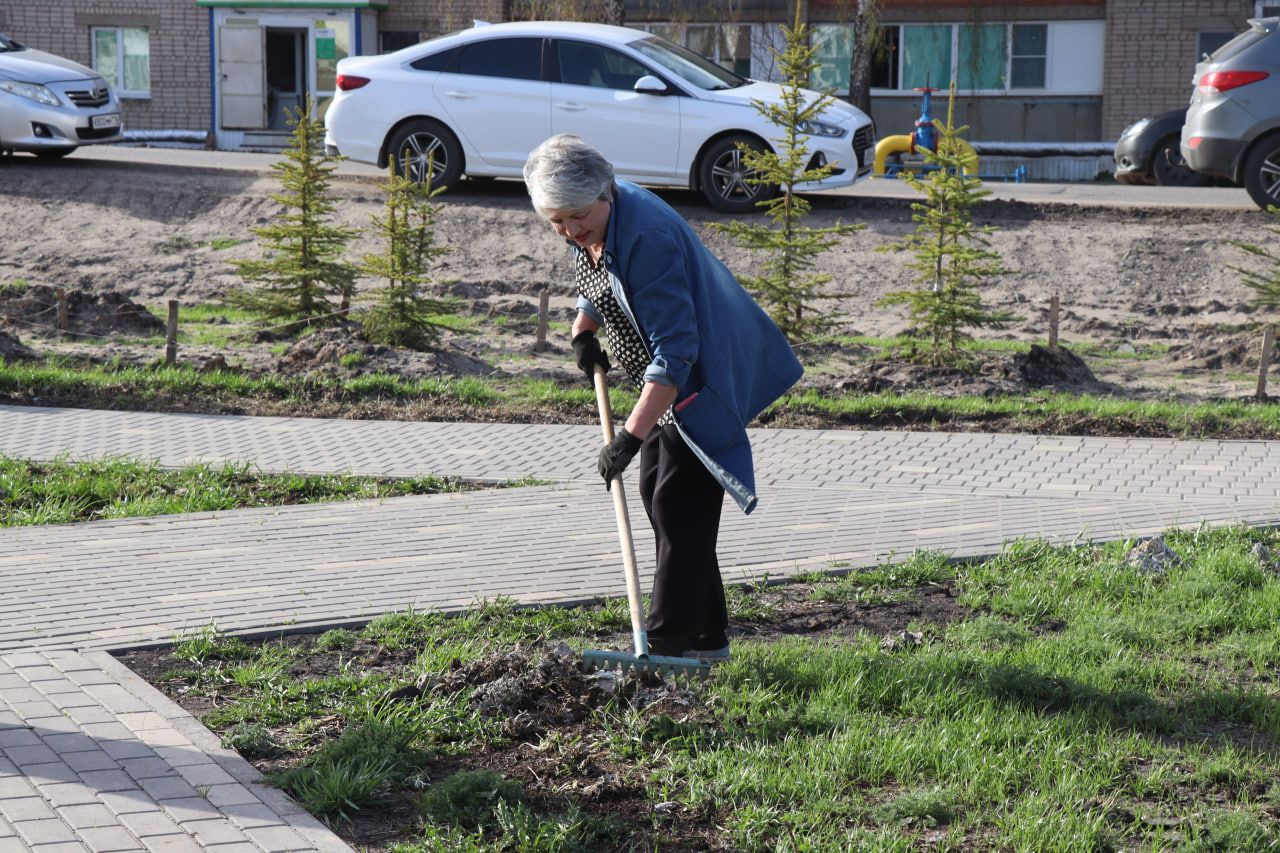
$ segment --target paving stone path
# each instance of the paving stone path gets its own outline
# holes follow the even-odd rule
[[[108,650],[161,642],[213,620],[223,629],[247,632],[351,624],[404,607],[458,609],[501,594],[527,603],[568,603],[623,593],[611,504],[592,470],[599,430],[584,426],[437,424],[148,414],[0,406],[0,454],[36,459],[138,456],[173,466],[195,461],[250,461],[265,471],[340,472],[394,476],[438,474],[491,482],[533,476],[551,485],[456,494],[0,530],[0,851],[344,851],[349,848],[275,789],[192,718],[110,657]],[[1275,444],[893,432],[758,430],[754,434],[761,502],[749,518],[727,504],[719,549],[728,582],[835,567],[856,568],[931,547],[964,558],[996,553],[1010,538],[1039,537],[1056,542],[1150,536],[1172,526],[1280,521],[1280,460]],[[643,569],[653,547],[636,498],[632,517]]]

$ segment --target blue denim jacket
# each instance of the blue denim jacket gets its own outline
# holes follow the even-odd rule
[[[651,360],[644,379],[676,387],[675,419],[683,439],[746,514],[757,504],[752,456],[745,426],[800,378],[804,370],[781,331],[736,280],[726,266],[707,249],[683,217],[655,195],[629,182],[617,181],[603,255],[615,298],[643,341]],[[577,308],[600,324],[601,313],[586,299],[579,299]]]

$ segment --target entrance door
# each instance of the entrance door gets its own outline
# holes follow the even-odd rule
[[[268,127],[272,130],[289,131],[289,121],[294,120],[305,102],[306,82],[305,48],[308,32],[304,29],[267,27],[265,33]]]
[[[265,30],[258,26],[221,26],[219,30],[219,55],[221,126],[226,129],[258,130],[267,127],[265,64]]]

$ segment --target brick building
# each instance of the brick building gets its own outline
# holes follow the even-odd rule
[[[905,132],[919,110],[915,86],[945,87],[954,78],[960,91],[960,120],[975,140],[1093,141],[1113,139],[1138,116],[1187,103],[1193,66],[1198,56],[1243,29],[1248,17],[1280,13],[1280,6],[1241,0],[880,0],[880,49],[873,69],[872,112],[881,133]],[[97,67],[122,96],[127,129],[210,131],[219,147],[254,145],[285,130],[284,113],[310,91],[322,108],[332,94],[335,63],[344,56],[388,51],[483,20],[566,16],[590,0],[0,0],[0,30],[22,42]],[[627,0],[627,24],[669,37],[744,74],[764,79],[776,77],[770,48],[781,44],[781,26],[791,20],[794,6],[786,0]],[[820,63],[813,85],[847,91],[855,0],[801,0],[801,15],[810,23]]]

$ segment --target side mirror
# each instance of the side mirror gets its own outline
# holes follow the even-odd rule
[[[634,91],[641,94],[662,95],[669,94],[670,91],[665,83],[658,78],[652,75],[646,75],[639,78],[634,85]]]

